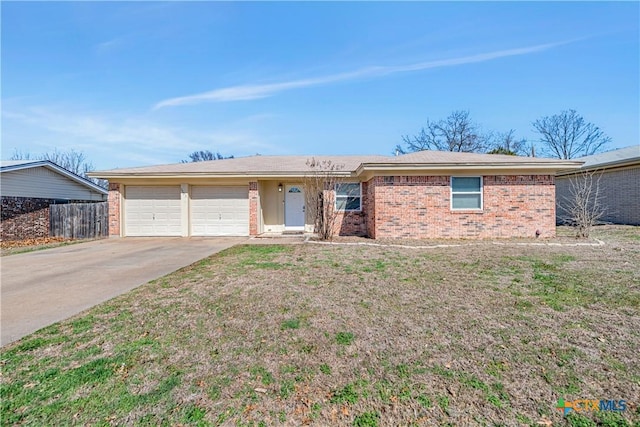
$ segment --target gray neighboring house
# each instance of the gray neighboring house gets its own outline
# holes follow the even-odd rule
[[[603,202],[606,208],[606,213],[601,221],[617,224],[640,225],[640,145],[628,147],[574,159],[573,160],[585,162],[580,169],[569,171],[559,171],[556,175],[556,189],[557,221],[561,224],[565,218],[561,218],[562,207],[567,203],[566,199],[570,197],[571,179],[575,179],[582,172],[588,172],[595,171],[602,174],[600,178],[600,188]]]
[[[20,160],[18,161],[0,161],[0,168],[1,224],[0,231],[0,240],[19,240],[49,236],[49,205],[73,202],[95,202],[106,201],[109,192],[92,182],[69,171],[50,161],[44,160]]]

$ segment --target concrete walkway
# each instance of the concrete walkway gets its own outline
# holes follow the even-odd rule
[[[0,345],[4,346],[48,325],[67,318],[134,288],[238,243],[247,242],[248,238],[139,238],[107,239],[21,254],[0,257]]]

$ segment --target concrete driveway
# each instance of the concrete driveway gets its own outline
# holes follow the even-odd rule
[[[247,238],[136,238],[108,239],[21,254],[2,257],[0,261],[1,280],[0,285],[1,308],[0,345],[4,346],[46,326],[74,315],[82,311],[219,251],[248,240]]]

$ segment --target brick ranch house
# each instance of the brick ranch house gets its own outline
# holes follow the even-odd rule
[[[554,237],[556,224],[554,179],[556,171],[578,168],[581,162],[487,154],[423,151],[399,156],[316,156],[315,160],[329,160],[340,167],[341,182],[334,188],[335,207],[340,211],[336,231],[338,235],[355,235],[376,238],[473,238]],[[253,156],[243,158],[120,169],[94,172],[90,176],[109,179],[109,228],[111,236],[252,236],[289,230],[312,231],[312,220],[305,213],[303,180],[310,172],[307,162],[312,156]]]

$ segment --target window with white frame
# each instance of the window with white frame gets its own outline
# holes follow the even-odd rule
[[[451,177],[451,209],[456,210],[481,210],[483,207],[482,192],[483,187],[482,177]]]
[[[335,185],[335,209],[341,211],[361,211],[361,183],[339,183]]]

